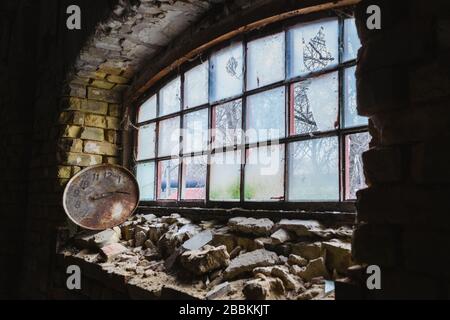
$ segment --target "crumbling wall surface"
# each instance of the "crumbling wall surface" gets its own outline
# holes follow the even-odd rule
[[[83,232],[68,241],[58,255],[57,272],[54,281],[54,296],[58,298],[83,298],[96,299],[105,298],[160,299],[287,299],[291,300],[334,299],[333,289],[326,288],[325,282],[346,276],[348,268],[353,265],[350,249],[352,225],[332,225],[313,220],[283,219],[275,223],[266,217],[262,219],[235,217],[223,222],[209,220],[196,223],[176,213],[160,217],[150,214],[134,216],[118,227],[99,232]],[[79,265],[83,279],[78,290],[67,290],[67,275],[65,271],[68,265]]]
[[[354,296],[372,299],[381,298],[448,298],[450,285],[449,261],[450,241],[450,203],[448,199],[450,176],[449,155],[450,111],[449,107],[450,99],[449,55],[450,51],[450,2],[437,0],[429,1],[377,1],[363,1],[358,5],[357,22],[362,45],[359,55],[357,71],[358,107],[360,115],[370,116],[370,131],[373,137],[372,148],[363,155],[364,169],[369,187],[358,192],[357,210],[358,222],[353,241],[353,253],[355,260],[368,265],[375,264],[381,267],[381,290],[363,291],[353,291]],[[378,5],[381,9],[381,30],[367,30],[366,25],[368,5]],[[361,287],[366,285],[362,280]]]

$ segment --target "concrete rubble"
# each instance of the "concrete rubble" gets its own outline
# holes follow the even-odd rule
[[[64,251],[64,255],[71,255],[99,265],[109,273],[126,274],[128,283],[162,294],[160,292],[182,292],[183,296],[199,299],[330,299],[333,295],[325,294],[325,281],[347,276],[347,269],[353,265],[351,257],[349,238],[352,231],[351,226],[324,226],[317,221],[284,219],[276,223],[266,218],[262,219],[236,217],[229,219],[228,223],[213,221],[194,222],[178,214],[173,214],[161,217],[151,214],[134,216],[118,227],[94,233],[88,232],[78,234]]]

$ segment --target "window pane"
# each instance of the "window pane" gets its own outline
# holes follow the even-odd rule
[[[172,160],[158,161],[158,199],[171,199],[176,200],[178,196],[178,177],[179,159],[170,159]]]
[[[157,96],[156,94],[142,104],[139,109],[138,116],[138,122],[142,122],[150,120],[155,118],[156,117],[157,105]]]
[[[210,177],[210,199],[213,201],[240,201],[240,183],[241,161],[241,151],[241,150],[214,154],[211,156]]]
[[[207,149],[208,139],[208,109],[202,109],[202,110],[194,112],[189,113],[184,116],[184,122],[183,153],[192,152],[202,151]]]
[[[338,125],[339,96],[338,91],[339,84],[338,79],[338,73],[336,72],[299,82],[291,85],[291,99],[290,107],[291,121],[290,128],[291,134],[301,134],[320,131],[325,131],[337,129]]]
[[[173,155],[177,155],[179,152],[179,140],[180,132],[179,127],[180,123],[180,119],[177,115],[177,117],[171,118],[164,120],[159,123],[158,148],[158,157]]]
[[[183,159],[182,196],[181,194],[182,199],[188,200],[192,200],[205,199],[206,191],[206,183],[207,161],[207,156],[198,156],[196,157],[187,157]]]
[[[339,31],[337,19],[327,20],[298,25],[290,29],[288,33],[288,71],[290,77],[298,76],[338,65],[338,39]]]
[[[338,162],[338,140],[336,136],[331,138],[315,139],[292,143],[289,146],[289,201],[302,201],[339,200],[339,185]]]
[[[284,32],[283,32],[249,42],[247,46],[247,89],[249,90],[264,86],[285,79],[285,53]]]
[[[136,171],[136,176],[139,187],[140,193],[140,200],[146,201],[150,201],[154,200],[155,172],[155,162],[149,162],[147,163],[143,163],[137,164]]]
[[[363,125],[368,125],[368,119],[357,114],[356,86],[356,81],[355,76],[356,66],[351,68],[345,69],[344,74],[344,110],[344,127],[351,127]]]
[[[285,87],[280,87],[274,89],[253,95],[248,97],[247,103],[246,134],[248,143],[252,143],[260,141],[272,140],[280,138],[285,136]]]
[[[212,124],[213,132],[213,147],[215,148],[233,145],[241,143],[242,125],[242,100],[239,99],[217,106],[213,108]]]
[[[181,102],[181,92],[180,94],[181,86],[180,76],[176,78],[164,86],[160,91],[159,97],[160,101],[160,105],[159,116],[162,116],[179,111]]]
[[[242,42],[223,49],[213,54],[210,59],[210,86],[211,100],[216,101],[242,93],[243,89],[243,47]]]
[[[343,58],[344,62],[349,60],[356,59],[358,51],[361,46],[360,40],[358,36],[354,18],[352,19],[346,19],[344,22],[344,54]]]
[[[155,157],[155,134],[156,124],[152,122],[151,124],[140,127],[138,131],[138,145],[137,160],[149,159]]]
[[[186,72],[184,78],[184,108],[186,109],[208,103],[208,79],[209,65],[207,61],[199,65]]]
[[[369,146],[370,136],[368,132],[354,134],[346,136],[345,161],[345,165],[346,179],[345,184],[346,188],[346,199],[356,199],[356,191],[366,187],[365,179],[364,175],[362,159],[362,153],[367,150],[368,150]]]
[[[277,145],[273,146],[267,146],[256,148],[247,149],[245,169],[245,187],[244,191],[246,200],[259,201],[273,201],[282,200],[284,197],[284,145]]]

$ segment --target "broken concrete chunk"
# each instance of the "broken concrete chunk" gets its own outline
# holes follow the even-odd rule
[[[314,231],[318,231],[323,229],[321,225],[318,221],[312,220],[294,220],[282,219],[277,225],[277,227],[282,228],[286,230],[294,232],[297,236],[302,237],[307,237],[312,236]]]
[[[152,222],[155,218],[156,220],[156,215],[152,214],[147,214],[142,216],[142,220],[145,222]]]
[[[308,260],[298,255],[292,254],[290,254],[288,260],[288,264],[291,265],[297,265],[303,267],[307,265],[308,264]]]
[[[306,281],[309,281],[314,278],[319,277],[323,277],[328,278],[329,276],[328,272],[325,265],[324,259],[322,257],[314,260],[311,260],[306,267],[301,270],[297,275],[299,276]]]
[[[166,216],[161,217],[161,222],[163,223],[170,224],[168,225],[176,223],[179,218],[181,218],[180,214],[174,213],[173,214]]]
[[[335,270],[339,273],[344,275],[347,274],[347,269],[352,265],[351,252],[351,244],[349,243],[343,242],[339,240],[333,240],[335,241],[325,242],[322,244],[326,252],[326,263],[330,271],[331,270]]]
[[[229,282],[224,282],[218,285],[217,285],[206,294],[205,299],[209,300],[213,300],[224,296],[230,292],[231,288],[231,286]]]
[[[185,234],[180,234],[176,231],[168,231],[162,235],[157,244],[159,251],[163,257],[167,257],[168,256],[185,241]]]
[[[135,231],[135,225],[133,221],[127,221],[120,226],[121,230],[122,238],[127,241],[133,239],[134,239]]]
[[[128,249],[124,246],[119,243],[112,243],[102,247],[100,250],[101,255],[104,260],[108,262],[112,261],[113,259],[117,257],[121,254],[128,251]]]
[[[163,233],[167,231],[168,227],[167,224],[161,223],[154,223],[156,224],[149,225],[148,237],[153,243],[157,243],[160,238],[163,234]]]
[[[259,219],[251,218],[240,217],[231,218],[228,222],[228,225],[231,231],[258,236],[265,236],[269,235],[274,225],[272,221],[266,218]]]
[[[259,249],[254,251],[242,254],[237,257],[230,262],[230,264],[224,272],[225,279],[232,279],[240,276],[252,271],[255,267],[263,267],[278,264],[280,260],[277,254],[273,252],[263,249]]]
[[[284,229],[278,229],[277,231],[273,233],[270,237],[272,241],[273,244],[280,244],[291,240],[290,234]]]
[[[230,231],[228,227],[224,227],[219,229],[218,229],[213,232],[213,238],[211,244],[215,246],[225,245],[227,247],[227,251],[230,252],[236,247],[236,237],[228,232]]]
[[[303,243],[297,243],[292,245],[291,248],[291,253],[298,255],[309,260],[313,260],[318,258],[322,256],[322,246],[320,242],[311,243],[305,242],[301,242]]]
[[[277,277],[281,279],[286,289],[291,290],[297,291],[300,289],[301,285],[297,280],[295,280],[293,276],[289,274],[289,272],[280,266],[276,266],[272,268],[271,273],[272,277]]]
[[[213,235],[211,231],[212,230],[206,230],[204,231],[199,233],[195,235],[191,238],[183,243],[183,248],[187,250],[197,250],[212,241]]]
[[[136,247],[140,247],[144,245],[144,244],[147,239],[147,234],[145,232],[141,231],[137,231],[135,237],[135,245]]]
[[[120,237],[119,236],[114,230],[110,229],[106,229],[106,230],[100,232],[95,235],[93,239],[95,244],[98,248],[100,248],[106,245],[119,242],[120,241]]]
[[[180,257],[180,262],[183,267],[188,270],[197,275],[205,274],[217,269],[227,267],[230,261],[228,253],[225,246],[214,247],[210,246],[208,249],[202,250],[195,250],[184,252]]]
[[[248,281],[245,285],[243,289],[243,293],[248,300],[263,300],[276,298],[278,296],[284,294],[285,291],[283,283],[279,278],[272,278],[261,275],[261,276],[255,279]]]

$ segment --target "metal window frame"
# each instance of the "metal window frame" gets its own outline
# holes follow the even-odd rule
[[[146,121],[138,122],[138,112],[134,110],[135,126],[139,127],[156,122],[155,157],[143,160],[136,160],[137,148],[137,129],[134,135],[132,165],[134,170],[139,163],[154,162],[155,166],[154,181],[154,201],[141,201],[140,207],[158,206],[163,207],[242,208],[246,209],[301,210],[309,210],[338,211],[349,212],[354,210],[354,199],[346,199],[345,181],[346,177],[345,140],[347,135],[368,131],[368,125],[344,128],[344,89],[343,82],[345,69],[356,66],[356,59],[343,62],[344,40],[344,20],[350,16],[344,11],[329,10],[324,12],[316,13],[301,17],[295,17],[266,26],[261,29],[241,34],[214,47],[202,53],[198,60],[187,62],[175,70],[142,96],[138,101],[138,106],[156,94],[157,98],[157,116],[153,119]],[[212,113],[215,107],[241,98],[241,127],[244,134],[246,127],[246,105],[247,97],[259,93],[283,86],[285,90],[285,137],[274,142],[270,140],[253,143],[247,143],[243,134],[240,145],[213,148],[211,132],[212,126]],[[339,201],[289,201],[288,193],[289,187],[289,143],[322,138],[336,136],[338,141]],[[210,70],[210,56],[221,49],[242,41],[243,55],[243,92],[238,95],[186,109],[184,107],[184,73],[208,60]],[[338,117],[339,127],[334,130],[296,135],[290,135],[290,116],[291,84],[334,72],[338,72]],[[288,30],[295,25],[322,20],[329,18],[337,18],[339,26],[338,53],[338,64],[333,67],[290,78],[288,76]],[[273,144],[284,144],[284,198],[277,201],[251,201],[245,200],[245,165],[246,153],[248,149]],[[284,31],[285,61],[285,76],[283,80],[247,91],[247,43],[251,41],[266,37]],[[161,121],[180,116],[180,129],[183,128],[183,122],[185,114],[208,109],[208,147],[205,151],[183,153],[183,137],[180,133],[178,155],[158,157],[159,125]],[[210,199],[210,158],[212,154],[225,152],[233,150],[241,150],[240,189],[240,199],[236,201],[214,201]],[[197,200],[182,199],[182,193],[184,158],[205,155],[207,160],[205,199]],[[179,159],[177,200],[158,199],[158,162],[175,158]],[[163,87],[180,75],[181,84],[180,93],[181,97],[179,111],[159,117],[160,104],[159,91]],[[208,72],[208,99],[210,99],[210,72]]]

